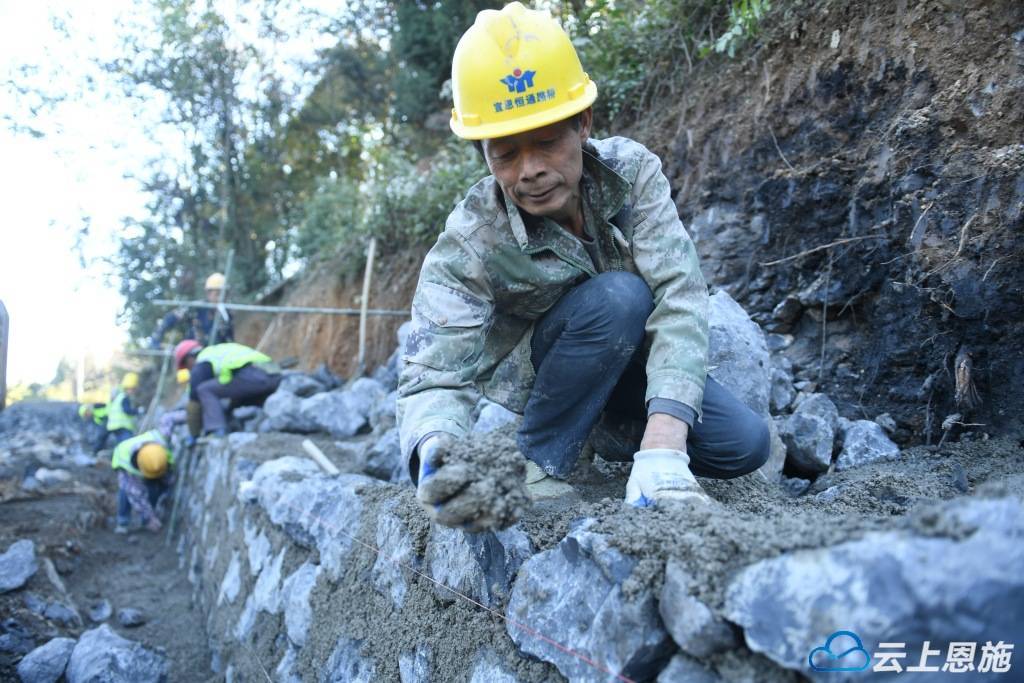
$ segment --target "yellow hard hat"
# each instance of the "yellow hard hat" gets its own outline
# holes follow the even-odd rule
[[[176,376],[177,382],[180,384],[184,384],[190,382],[190,371],[186,368],[182,368],[177,371]]]
[[[570,117],[588,108],[597,98],[597,86],[583,70],[578,55],[567,34],[548,12],[528,9],[518,2],[512,2],[501,10],[485,10],[478,13],[475,23],[461,38],[454,53],[452,69],[452,87],[454,104],[450,125],[454,133],[464,139],[476,140],[503,137],[542,127]]]
[[[224,289],[226,281],[225,276],[219,272],[215,272],[208,277],[205,282],[205,290],[217,290]]]
[[[137,453],[137,465],[139,470],[146,479],[157,479],[163,477],[168,468],[168,451],[162,444],[151,442],[143,445]]]
[[[139,381],[139,377],[137,373],[133,372],[128,372],[123,377],[121,385],[123,389],[132,389],[137,388]]]

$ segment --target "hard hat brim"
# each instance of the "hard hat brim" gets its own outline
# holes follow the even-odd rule
[[[511,120],[473,126],[465,126],[460,119],[451,118],[449,127],[458,137],[468,140],[479,140],[501,138],[537,129],[566,119],[590,107],[597,98],[597,85],[589,80],[582,96],[556,107],[527,116]]]

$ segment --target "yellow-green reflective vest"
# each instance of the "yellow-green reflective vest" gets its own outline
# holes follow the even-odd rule
[[[108,431],[113,431],[121,429],[126,429],[133,432],[136,430],[136,417],[124,411],[123,405],[126,395],[123,391],[119,391],[112,402],[108,404],[107,421],[107,427]]]
[[[103,425],[108,415],[108,406],[105,404],[94,404],[92,407],[92,419],[95,424],[99,425]],[[81,418],[85,419],[86,410],[90,407],[89,404],[82,404],[79,408],[78,413]]]
[[[142,477],[142,473],[132,464],[132,458],[142,446],[148,443],[159,443],[168,449],[168,465],[173,467],[174,457],[169,444],[159,431],[154,429],[135,436],[123,441],[114,448],[111,463],[112,469],[122,469],[135,476]]]
[[[254,365],[272,363],[272,359],[268,356],[249,347],[235,342],[229,342],[205,347],[197,356],[197,362],[209,362],[213,369],[213,373],[221,384],[226,384],[231,381],[233,372],[248,364]]]

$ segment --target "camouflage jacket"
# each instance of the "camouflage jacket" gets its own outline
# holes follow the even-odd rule
[[[646,324],[648,400],[658,397],[676,400],[694,409],[699,417],[706,373],[708,297],[694,245],[680,221],[658,158],[637,142],[615,136],[604,140],[590,140],[584,149],[583,205],[586,228],[598,243],[598,258],[592,260],[579,240],[555,222],[521,214],[490,175],[473,186],[449,216],[444,230],[424,260],[412,305],[412,327],[405,346],[398,390],[398,419],[403,457],[407,458],[422,436],[437,431],[463,436],[471,427],[471,413],[481,393],[518,414],[523,412],[535,378],[530,343],[534,323],[577,283],[602,271],[628,271],[641,275],[653,292],[655,307]]]

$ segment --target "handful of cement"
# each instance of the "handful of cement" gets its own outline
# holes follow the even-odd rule
[[[529,504],[530,498],[525,485],[525,459],[519,452],[515,444],[514,431],[506,429],[482,434],[471,434],[451,443],[444,454],[438,471],[428,483],[433,500],[445,500],[433,515],[439,523],[476,532],[503,529],[518,521]]]

